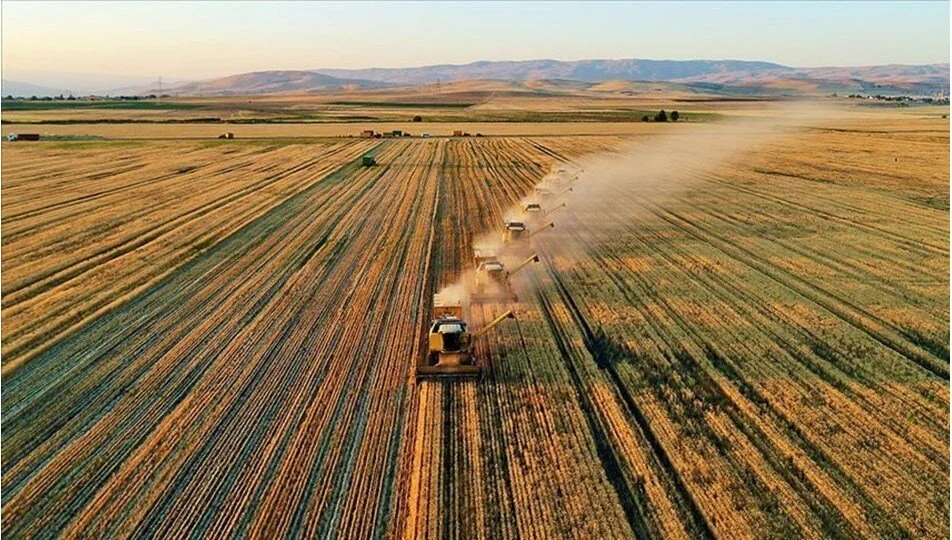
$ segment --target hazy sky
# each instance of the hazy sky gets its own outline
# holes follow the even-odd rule
[[[949,2],[910,2],[778,3],[774,2],[598,3],[426,3],[184,2],[2,2],[2,56],[4,77],[37,70],[48,70],[175,78],[205,78],[265,69],[393,67],[486,60],[552,58],[746,59],[771,61],[793,66],[857,65],[949,62]]]

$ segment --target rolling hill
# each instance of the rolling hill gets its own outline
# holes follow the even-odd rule
[[[37,97],[55,96],[66,93],[63,89],[59,89],[23,82],[3,79],[1,83],[3,96],[11,95],[21,97],[39,96]]]
[[[408,68],[330,69],[316,69],[315,72],[338,77],[351,77],[398,84],[421,84],[442,81],[482,79],[520,80],[535,79],[565,79],[592,82],[616,79],[651,81],[667,81],[703,75],[744,71],[756,72],[785,68],[780,65],[767,62],[724,60],[697,60],[683,61],[630,59],[632,60],[593,60],[571,61],[543,60],[515,61],[483,61],[460,65],[438,65]]]
[[[461,80],[490,79],[513,81],[538,80],[569,80],[594,83],[613,81],[632,81],[702,83],[699,87],[709,91],[726,93],[777,92],[794,94],[839,92],[848,91],[890,93],[919,93],[928,94],[949,91],[949,64],[798,68],[767,62],[728,60],[693,60],[685,61],[629,59],[625,60],[600,60],[564,61],[548,60],[481,62],[459,65],[439,65],[409,68],[320,69],[315,72],[338,77],[350,77],[395,84],[423,84]]]
[[[167,93],[174,95],[221,95],[268,94],[288,92],[314,92],[384,87],[389,85],[383,82],[336,77],[309,71],[287,71],[267,71],[247,73],[189,83],[170,88]]]
[[[451,84],[464,82],[508,88],[493,88],[496,93],[532,93],[586,91],[637,94],[659,91],[659,87],[680,92],[726,95],[808,95],[836,93],[852,93],[898,95],[920,95],[947,94],[950,82],[949,64],[796,68],[768,62],[729,60],[692,60],[686,61],[629,59],[565,61],[549,60],[514,61],[484,61],[461,65],[438,65],[404,68],[289,70],[260,71],[179,84],[163,89],[162,93],[185,96],[250,95],[293,93],[329,93],[417,87],[440,84],[445,92]],[[25,95],[52,95],[61,93],[26,83],[4,81],[4,94]],[[158,93],[157,89],[143,87],[109,93]]]

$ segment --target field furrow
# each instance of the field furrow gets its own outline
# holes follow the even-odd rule
[[[3,147],[3,243],[2,532],[13,537],[627,538],[806,537],[948,537],[949,325],[948,135],[937,130],[880,131],[803,129],[726,158],[682,151],[660,135],[440,137],[428,138],[48,143]],[[553,167],[584,168],[570,193],[542,201],[556,227],[530,239],[540,260],[511,278],[519,300],[467,304],[470,330],[481,328],[509,308],[517,314],[473,342],[483,373],[478,380],[416,380],[413,368],[426,349],[433,294],[469,288],[474,275],[472,247],[499,243],[504,219],[522,219],[522,208]],[[360,166],[364,153],[375,154],[376,166]]]

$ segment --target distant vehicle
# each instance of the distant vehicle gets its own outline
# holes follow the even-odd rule
[[[430,138],[430,135],[427,133],[423,133],[422,136],[422,138]]]

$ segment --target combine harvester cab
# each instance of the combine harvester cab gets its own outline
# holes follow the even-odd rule
[[[427,351],[418,364],[416,370],[416,378],[458,378],[475,377],[481,374],[481,366],[476,362],[472,353],[472,341],[488,332],[506,319],[515,317],[511,310],[506,311],[482,329],[474,333],[469,333],[467,325],[462,316],[463,310],[462,302],[456,299],[449,299],[434,295],[434,319],[431,323],[429,330]]]

